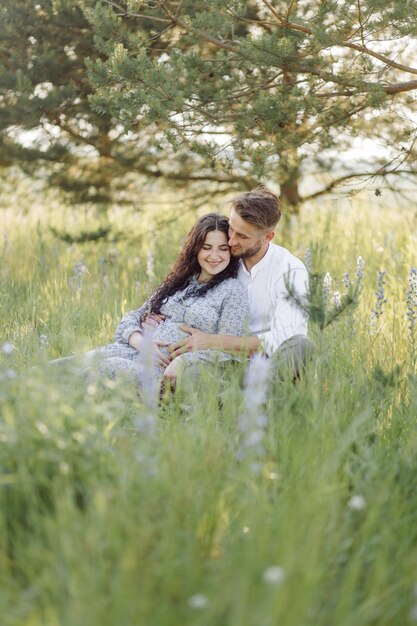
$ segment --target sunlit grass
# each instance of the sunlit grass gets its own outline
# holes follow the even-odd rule
[[[144,409],[131,386],[106,380],[94,385],[80,378],[76,364],[54,369],[47,361],[108,343],[122,314],[140,304],[150,294],[171,264],[192,216],[152,234],[141,225],[124,240],[72,246],[53,237],[45,223],[10,214],[2,227],[0,371],[0,613],[3,626],[160,626],[177,625],[274,626],[406,625],[417,611],[417,499],[414,480],[417,473],[417,377],[407,331],[405,294],[409,269],[417,264],[415,215],[346,203],[337,206],[306,209],[299,222],[291,224],[281,242],[302,257],[318,243],[320,250],[319,271],[331,273],[334,289],[340,289],[343,272],[354,274],[358,255],[365,261],[364,287],[358,308],[349,310],[325,331],[310,328],[317,347],[316,358],[299,384],[274,382],[265,407],[268,418],[259,468],[242,458],[238,423],[245,405],[242,391],[243,367],[220,373],[205,370],[197,380],[185,380],[181,390],[158,408],[156,432],[140,428]],[[378,271],[387,271],[386,302],[376,327],[370,326]],[[154,256],[154,270],[149,272],[148,247]]]

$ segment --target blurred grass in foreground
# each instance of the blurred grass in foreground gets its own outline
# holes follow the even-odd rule
[[[402,625],[417,620],[417,426],[417,380],[414,355],[408,338],[405,296],[409,269],[417,265],[416,217],[410,214],[341,203],[339,207],[306,210],[299,223],[290,223],[283,240],[278,229],[276,240],[303,258],[307,248],[320,247],[319,270],[331,273],[333,290],[342,289],[342,276],[347,271],[354,275],[358,255],[365,259],[364,289],[358,306],[322,332],[310,328],[317,345],[316,359],[299,384],[275,383],[269,395],[261,465],[258,472],[238,455],[241,444],[237,425],[243,409],[242,367],[221,375],[208,371],[159,408],[157,430],[141,428],[143,409],[133,388],[110,381],[90,386],[69,367],[63,372],[48,367],[47,360],[108,343],[123,312],[140,305],[164,276],[193,217],[152,234],[151,230],[117,243],[70,245],[53,238],[44,224],[10,214],[1,234],[0,301],[1,330],[0,401],[0,613],[2,626],[162,626],[175,624],[242,626],[323,626]],[[377,273],[387,271],[383,313],[372,325]]]

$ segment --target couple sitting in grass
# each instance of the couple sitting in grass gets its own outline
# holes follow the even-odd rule
[[[154,373],[174,388],[180,370],[193,364],[240,360],[257,352],[276,358],[278,367],[291,370],[295,376],[313,344],[307,337],[307,319],[305,313],[288,299],[287,284],[291,284],[300,296],[306,295],[308,287],[308,275],[304,264],[284,248],[272,243],[275,227],[280,219],[279,198],[263,186],[249,192],[243,193],[233,200],[229,219],[223,216],[211,213],[200,218],[190,231],[175,265],[159,288],[142,307],[125,315],[116,329],[116,342],[87,353],[87,362],[96,363],[100,374],[114,378],[121,372],[129,372],[139,383],[143,376],[144,361],[140,356],[146,342],[152,353]]]

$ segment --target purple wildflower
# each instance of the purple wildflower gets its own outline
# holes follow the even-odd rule
[[[346,288],[344,289],[349,289],[351,286],[352,285],[349,273],[347,272],[343,274],[342,279],[342,285]]]
[[[304,262],[308,272],[311,272],[312,270],[312,257],[310,248],[307,248],[305,252],[304,258]]]
[[[408,288],[406,292],[406,312],[408,323],[408,330],[410,340],[413,346],[415,342],[416,329],[417,323],[417,268],[411,268],[408,278]]]
[[[74,272],[73,276],[69,279],[69,283],[70,287],[76,291],[79,291],[81,288],[84,275],[89,273],[86,265],[81,261],[75,263],[73,268]]]
[[[241,436],[240,443],[240,448],[237,455],[239,459],[252,459],[251,469],[257,474],[261,468],[259,461],[264,455],[263,441],[265,436],[265,430],[268,424],[268,418],[262,410],[262,405],[266,400],[270,382],[271,362],[261,355],[255,355],[251,360],[248,367],[245,380],[244,397],[244,408],[238,420],[238,427]]]
[[[374,310],[372,311],[371,320],[372,322],[376,322],[383,314],[383,307],[387,300],[385,297],[385,286],[386,282],[385,278],[386,274],[386,271],[379,271],[377,281],[377,289],[375,293],[376,297],[376,302]]]

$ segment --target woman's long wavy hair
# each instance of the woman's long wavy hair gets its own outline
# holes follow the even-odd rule
[[[167,277],[151,298],[149,303],[151,312],[159,313],[161,307],[171,295],[186,288],[192,278],[200,273],[201,269],[197,259],[197,255],[204,243],[208,233],[217,230],[225,233],[228,239],[228,219],[224,216],[214,213],[209,213],[199,219],[188,234],[177,261]],[[224,270],[207,281],[196,286],[187,291],[186,298],[195,295],[202,296],[218,284],[229,278],[237,276],[238,268],[238,258],[231,257],[230,262]]]

